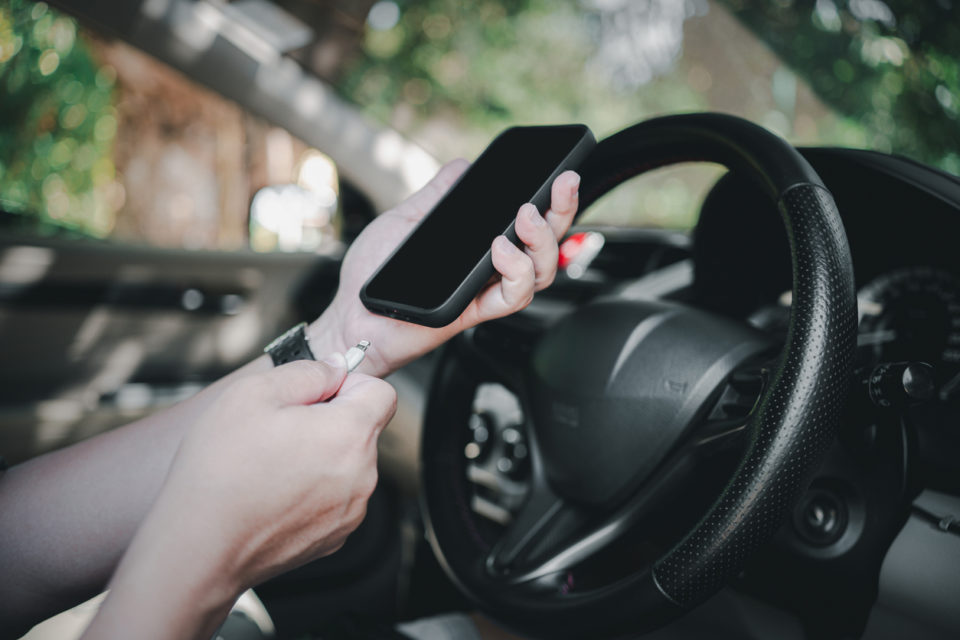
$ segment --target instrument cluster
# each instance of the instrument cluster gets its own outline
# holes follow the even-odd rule
[[[858,308],[860,319],[858,338],[858,366],[866,366],[877,363],[907,361],[931,364],[941,401],[949,401],[960,391],[960,278],[945,270],[928,266],[916,266],[897,269],[881,275],[862,288],[858,294]]]

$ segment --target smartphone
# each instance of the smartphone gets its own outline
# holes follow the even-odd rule
[[[521,205],[531,201],[542,214],[550,207],[552,181],[564,171],[577,168],[597,143],[586,125],[568,125],[512,127],[498,136],[369,279],[360,292],[361,301],[370,310],[376,313],[431,327],[445,326],[457,318],[495,273],[491,255],[491,245],[496,236],[503,234],[516,244],[520,244],[514,229],[514,220]]]

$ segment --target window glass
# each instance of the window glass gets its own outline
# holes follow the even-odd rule
[[[15,0],[0,9],[0,202],[4,227],[41,233],[68,233],[168,248],[232,250],[250,246],[256,250],[315,251],[335,244],[338,237],[339,188],[336,167],[326,155],[210,91],[129,45],[97,36],[42,3]]]
[[[475,158],[496,134],[511,125],[584,122],[601,138],[657,114],[718,110],[751,119],[800,145],[837,145],[900,153],[960,175],[960,69],[957,52],[960,29],[947,4],[883,0],[818,0],[814,3],[749,0],[369,0],[365,3],[276,3],[309,23],[305,38],[293,38],[273,54],[305,77],[315,72],[369,116],[418,143],[437,159]],[[0,11],[0,202],[39,231],[57,229],[154,245],[230,249],[250,244],[259,249],[313,248],[336,239],[343,193],[335,183],[318,191],[313,173],[329,175],[313,149],[130,47],[89,34],[41,3],[11,0]],[[687,229],[694,225],[702,194],[718,173],[716,166],[665,172],[624,185],[588,212],[585,222]],[[395,136],[369,153],[408,188],[420,185],[411,168],[394,161]],[[304,86],[293,106],[309,111],[319,92]],[[222,19],[234,3],[201,1],[187,5],[216,7]],[[329,151],[356,175],[364,173],[331,144]],[[337,115],[316,111],[309,116],[329,125]],[[237,36],[251,25],[248,21],[230,32]],[[269,211],[280,206],[289,216]]]

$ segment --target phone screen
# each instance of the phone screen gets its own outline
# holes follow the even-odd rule
[[[520,206],[529,201],[583,137],[585,128],[581,126],[523,127],[508,130],[494,141],[445,196],[372,280],[367,284],[366,293],[371,297],[426,309],[436,308],[447,300],[490,248],[493,239],[506,230],[515,217]]]

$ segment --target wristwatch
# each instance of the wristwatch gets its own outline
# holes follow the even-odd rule
[[[278,337],[264,348],[264,353],[269,354],[275,366],[298,360],[317,360],[309,347],[309,341],[305,332],[307,322],[301,322]]]

